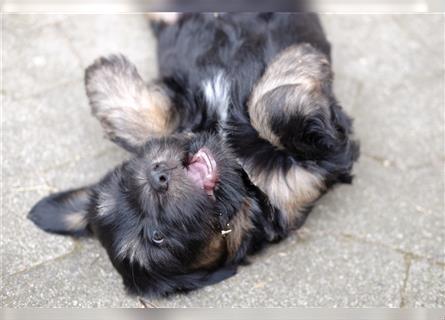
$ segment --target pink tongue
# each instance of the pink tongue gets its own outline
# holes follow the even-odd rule
[[[217,175],[216,168],[216,163],[210,153],[206,148],[202,148],[194,155],[192,159],[190,164],[187,169],[187,173],[190,179],[195,182],[196,185],[207,192],[207,194],[212,195],[213,193],[213,188],[215,187]]]

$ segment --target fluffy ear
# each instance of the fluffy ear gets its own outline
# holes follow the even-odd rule
[[[97,117],[109,138],[129,151],[135,151],[150,138],[171,134],[175,130],[177,123],[177,117],[169,97],[163,86],[156,83],[147,85],[140,76],[135,66],[122,55],[112,55],[108,57],[101,57],[86,69],[85,76],[86,91],[93,113]]]
[[[50,233],[65,234],[80,236],[88,234],[88,228],[87,213],[91,200],[91,187],[83,188],[57,193],[48,196],[39,201],[31,210],[28,215],[29,219],[42,229]]]

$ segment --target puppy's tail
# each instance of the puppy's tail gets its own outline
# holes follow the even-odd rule
[[[28,215],[29,219],[34,222],[37,226],[45,231],[52,233],[79,236],[89,235],[88,227],[87,214],[91,201],[91,187],[85,187],[52,194],[40,200],[31,210]]]

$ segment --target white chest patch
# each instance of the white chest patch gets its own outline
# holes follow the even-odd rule
[[[209,114],[216,113],[218,116],[220,122],[224,123],[227,118],[228,108],[230,100],[230,83],[225,76],[223,71],[217,71],[213,78],[203,81],[202,86],[204,94],[209,110]]]

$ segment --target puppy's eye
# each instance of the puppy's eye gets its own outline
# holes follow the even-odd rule
[[[154,231],[152,235],[152,241],[157,244],[159,244],[163,243],[164,239],[163,235],[159,232],[158,231]]]

